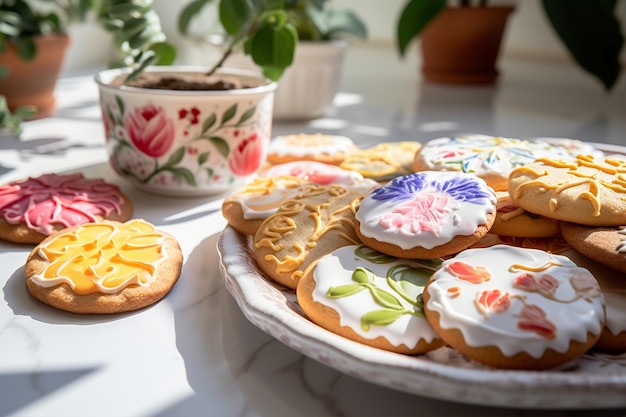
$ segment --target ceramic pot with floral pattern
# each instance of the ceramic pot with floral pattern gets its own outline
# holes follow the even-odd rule
[[[164,195],[181,196],[197,196],[224,193],[241,185],[265,163],[271,133],[274,95],[276,84],[251,71],[223,69],[212,79],[232,84],[235,88],[222,90],[179,90],[126,85],[122,83],[128,69],[114,69],[100,72],[96,76],[100,94],[100,101],[108,155],[110,164],[117,174],[143,190]],[[202,79],[204,68],[182,67],[153,67],[146,72],[146,77],[167,76],[174,78],[182,74],[188,77]]]

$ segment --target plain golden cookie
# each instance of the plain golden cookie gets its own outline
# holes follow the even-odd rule
[[[319,133],[313,134],[306,134],[298,134],[278,136],[272,139],[269,146],[267,163],[275,165],[295,161],[314,161],[338,165],[342,163],[349,154],[358,150],[358,148],[350,138],[344,136],[334,135],[328,135]]]
[[[610,227],[594,227],[581,225],[573,223],[563,222],[561,226],[562,235],[569,244],[579,252],[586,256],[612,268],[622,273],[622,277],[626,282],[626,226]]]

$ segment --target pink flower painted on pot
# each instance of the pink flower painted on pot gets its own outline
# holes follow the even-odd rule
[[[266,153],[265,144],[261,137],[255,133],[253,133],[238,144],[238,145],[233,151],[229,160],[229,166],[231,170],[235,175],[242,176],[250,175],[259,169]]]
[[[125,116],[124,121],[128,136],[138,150],[151,157],[157,158],[162,156],[171,148],[175,137],[174,122],[168,118],[163,108],[149,103],[148,105],[136,108]]]

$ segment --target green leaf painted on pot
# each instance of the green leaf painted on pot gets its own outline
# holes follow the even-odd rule
[[[215,147],[218,151],[224,158],[228,157],[230,151],[228,143],[222,138],[217,136],[213,136],[209,138],[209,140]]]
[[[191,171],[185,168],[179,167],[176,167],[168,169],[172,174],[176,180],[176,181],[180,183],[185,182],[192,186],[196,185],[195,177]]]
[[[334,286],[329,288],[326,294],[326,297],[331,298],[340,298],[350,296],[359,292],[360,292],[366,288],[362,285],[356,284],[348,284],[346,285]]]
[[[183,158],[185,154],[186,148],[184,147],[179,147],[175,152],[171,154],[167,162],[165,163],[164,167],[172,167],[179,163]]]
[[[358,246],[355,250],[355,255],[372,263],[377,264],[381,264],[390,263],[396,261],[398,258],[381,253],[366,246]]]
[[[353,272],[351,277],[353,281],[358,282],[356,283],[364,284],[368,283],[373,280],[374,276],[373,273],[365,268],[361,267],[357,267]]]
[[[253,106],[245,112],[242,115],[237,123],[237,127],[241,125],[248,120],[253,116],[256,110],[256,106]]]
[[[116,103],[120,111],[120,115],[124,115],[125,111],[125,105],[124,100],[120,97],[116,95],[115,98]]]
[[[405,313],[401,311],[385,309],[376,310],[365,313],[361,318],[361,327],[364,331],[368,331],[372,325],[383,326],[388,325],[394,322]]]
[[[200,154],[197,159],[198,165],[201,166],[207,161],[210,155],[210,152],[207,152]]]
[[[202,134],[205,134],[215,123],[217,119],[216,113],[212,113],[209,117],[205,119],[202,125]]]
[[[235,115],[237,111],[237,104],[234,104],[230,107],[223,113],[221,123],[222,126],[232,119]]]

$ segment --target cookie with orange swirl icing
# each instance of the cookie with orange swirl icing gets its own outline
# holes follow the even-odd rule
[[[605,325],[605,301],[598,282],[590,271],[577,265],[567,257],[533,249],[525,249],[504,245],[499,245],[484,249],[469,249],[444,262],[428,281],[423,293],[424,308],[427,319],[446,343],[471,359],[491,367],[511,369],[548,369],[573,361],[589,350],[599,339]]]
[[[36,244],[51,234],[64,228],[86,223],[104,220],[125,221],[131,218],[133,211],[133,204],[129,197],[124,194],[117,185],[109,183],[101,179],[87,179],[81,173],[63,174],[50,173],[13,182],[0,186],[0,239],[17,243]]]
[[[222,214],[233,228],[244,234],[254,235],[259,226],[266,218],[275,213],[286,200],[298,194],[303,186],[309,183],[303,179],[291,176],[280,176],[278,177],[260,177],[242,186],[237,190],[225,198],[222,204]]]
[[[540,238],[560,236],[560,232],[559,221],[554,219],[532,213],[517,206],[507,191],[496,191],[497,201],[496,219],[489,232],[497,235],[506,236],[532,238]]]
[[[375,181],[366,179],[349,184],[307,185],[294,197],[284,202],[276,213],[268,217],[259,227],[253,239],[253,252],[260,269],[270,278],[288,288],[295,289],[306,267],[320,257],[340,247],[352,244],[360,244],[354,230],[354,214],[363,196],[378,185]]]
[[[374,347],[402,354],[420,354],[443,346],[443,342],[425,318],[421,301],[421,296],[425,283],[441,263],[441,259],[420,261],[401,259],[382,254],[362,245],[349,245],[340,248],[322,257],[307,268],[296,289],[298,303],[309,318],[323,328],[352,340]]]
[[[560,160],[547,158],[540,158],[533,162],[514,169],[510,174],[508,190],[515,204],[533,213],[560,220],[590,226],[618,226],[626,224],[626,159],[611,157],[599,160],[590,155],[579,155],[574,158]]]
[[[496,214],[496,193],[480,178],[474,175],[460,172],[425,171],[396,178],[365,196],[355,216],[356,223],[355,228],[360,240],[369,247],[395,257],[417,259],[429,259],[447,256],[458,252],[472,245],[488,232],[494,222]]]
[[[358,148],[351,139],[345,136],[333,135],[328,135],[319,133],[313,134],[303,134],[280,135],[274,138],[270,141],[268,152],[268,158],[267,162],[271,164],[280,164],[295,161],[314,161],[338,165],[345,160],[350,153],[358,150]]]
[[[94,222],[67,228],[51,235],[38,244],[30,253],[25,264],[24,273],[28,290],[38,300],[58,309],[81,314],[109,314],[137,310],[153,304],[165,296],[178,280],[182,269],[183,257],[179,244],[173,236],[157,229],[145,220],[134,219],[124,223],[111,221]]]

